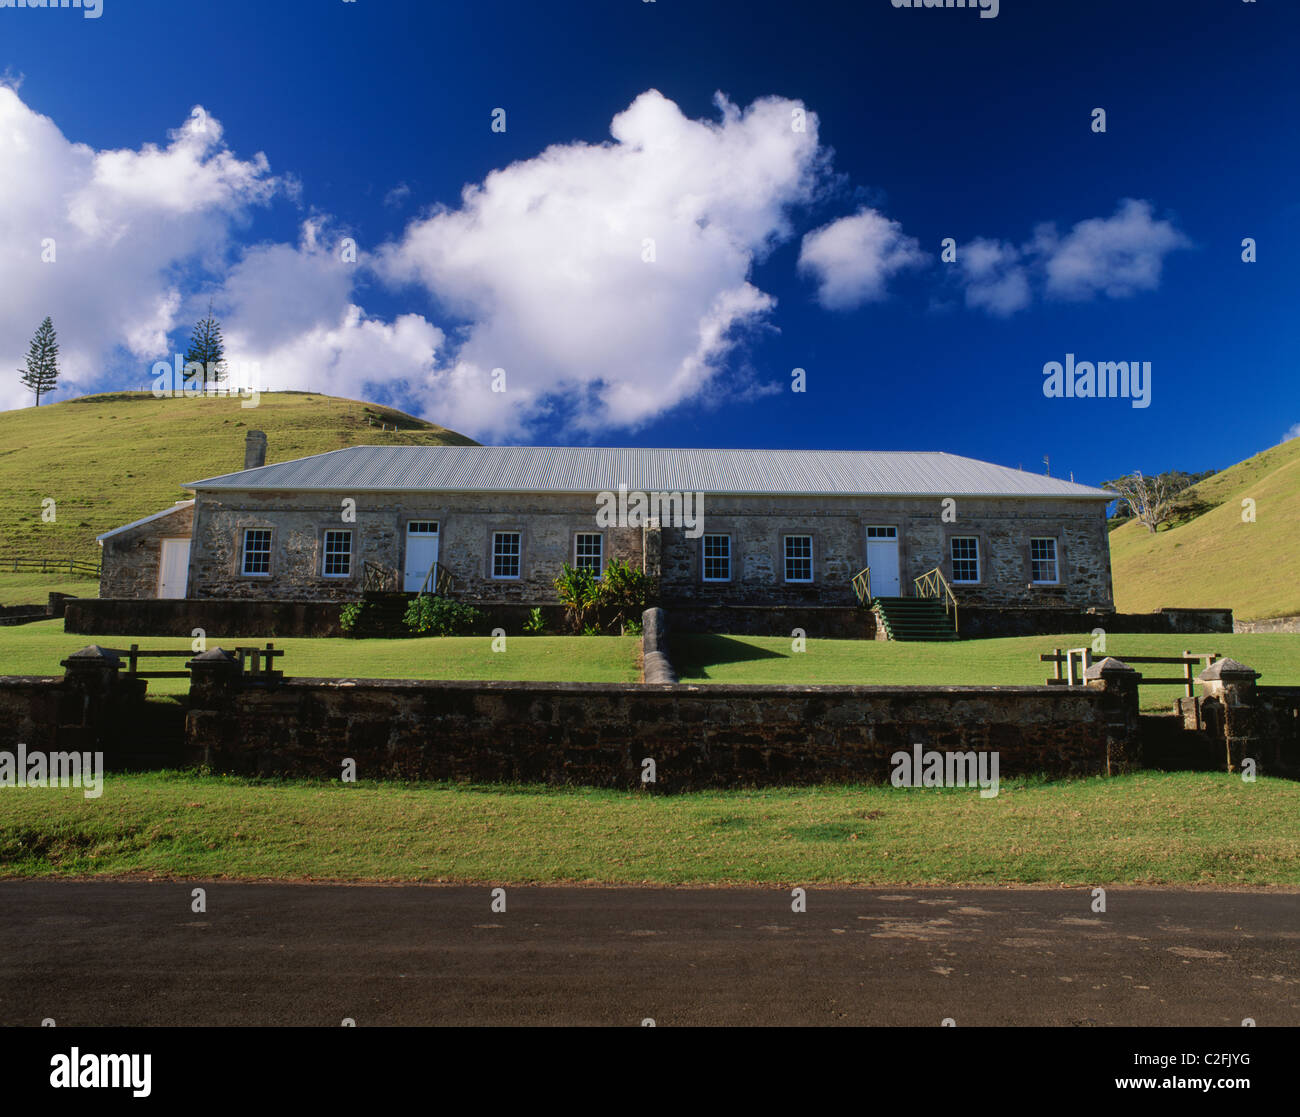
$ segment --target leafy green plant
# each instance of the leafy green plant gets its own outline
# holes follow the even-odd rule
[[[468,635],[483,621],[483,612],[467,603],[448,598],[422,595],[410,600],[403,621],[411,632],[418,635],[447,636]]]
[[[582,636],[601,636],[603,633],[601,627],[597,624],[587,624],[582,630]]]
[[[599,603],[610,608],[613,613],[610,624],[617,624],[624,633],[630,632],[630,625],[635,624],[639,634],[641,617],[647,606],[650,589],[650,580],[644,572],[624,560],[613,559],[607,564],[602,580],[599,584]]]
[[[554,585],[561,603],[565,606],[574,632],[582,633],[590,626],[592,615],[600,603],[601,586],[590,569],[576,568],[565,562],[560,575],[555,580]]]
[[[341,607],[339,614],[339,626],[345,633],[352,633],[367,607],[365,602],[348,602]]]
[[[643,635],[643,625],[641,621],[629,620],[622,625],[622,634],[632,636],[639,636]]]
[[[544,633],[545,629],[545,622],[542,609],[539,607],[535,607],[530,610],[529,615],[523,626],[524,632],[533,635],[540,635]]]

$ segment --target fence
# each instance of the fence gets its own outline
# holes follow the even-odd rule
[[[170,649],[150,650],[141,649],[138,644],[132,644],[129,649],[104,649],[126,661],[126,676],[134,678],[190,678],[190,670],[141,670],[138,663],[143,659],[193,659],[196,653],[190,648],[179,650]],[[274,669],[274,660],[285,655],[284,650],[275,648],[273,643],[269,642],[263,647],[237,647],[233,650],[239,661],[241,673],[251,677],[252,681],[277,681],[283,678],[283,672]]]
[[[1171,657],[1124,655],[1123,662],[1128,665],[1143,664],[1178,664],[1183,666],[1183,675],[1175,677],[1141,677],[1140,685],[1183,685],[1187,697],[1193,697],[1196,669],[1203,665],[1207,667],[1222,656],[1218,653],[1196,653],[1185,650],[1182,656]],[[1055,663],[1055,676],[1046,680],[1048,685],[1082,685],[1084,673],[1093,662],[1093,653],[1090,647],[1063,650],[1059,648],[1054,649],[1054,654],[1040,654],[1039,661]],[[1077,676],[1075,670],[1076,656],[1080,667]]]
[[[101,564],[73,558],[46,558],[37,559],[15,558],[0,560],[0,570],[11,573],[28,572],[51,573],[66,573],[69,577],[78,576],[99,578],[101,574]]]

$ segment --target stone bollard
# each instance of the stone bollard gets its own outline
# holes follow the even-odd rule
[[[1262,742],[1257,729],[1256,683],[1261,673],[1237,661],[1229,658],[1217,660],[1197,675],[1196,681],[1202,685],[1205,700],[1215,699],[1222,710],[1227,772],[1239,772],[1244,759],[1254,760],[1256,772],[1262,771]]]
[[[229,697],[239,686],[241,675],[240,662],[235,655],[219,647],[214,647],[190,660],[185,664],[191,673],[190,690],[190,709],[208,709],[221,708],[228,704]]]
[[[1107,657],[1088,666],[1084,673],[1085,685],[1103,691],[1102,710],[1107,736],[1106,774],[1110,776],[1129,773],[1143,767],[1143,752],[1140,731],[1139,673],[1114,657]]]
[[[643,630],[643,682],[653,684],[674,684],[679,681],[667,654],[667,627],[663,608],[654,607],[644,611],[642,620]]]
[[[60,704],[56,737],[61,747],[99,750],[112,743],[123,728],[122,710],[133,698],[143,698],[144,680],[136,680],[133,687],[120,677],[121,659],[111,650],[92,645],[77,651],[60,663],[65,669],[65,694]]]

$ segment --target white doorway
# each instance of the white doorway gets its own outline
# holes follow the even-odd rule
[[[439,551],[439,524],[434,521],[412,521],[407,524],[403,587],[405,592],[418,592],[422,587],[432,565],[437,562]]]
[[[159,568],[158,598],[181,599],[186,596],[190,547],[190,538],[166,538],[161,540],[161,548]]]
[[[875,525],[867,527],[866,559],[870,572],[870,588],[873,596],[895,597],[900,595],[900,576],[898,532],[896,526]]]

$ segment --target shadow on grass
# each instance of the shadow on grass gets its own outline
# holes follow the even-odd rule
[[[731,637],[719,635],[695,634],[690,636],[670,637],[670,660],[681,678],[709,678],[708,667],[720,664],[772,659],[788,658],[785,654],[754,646]]]

